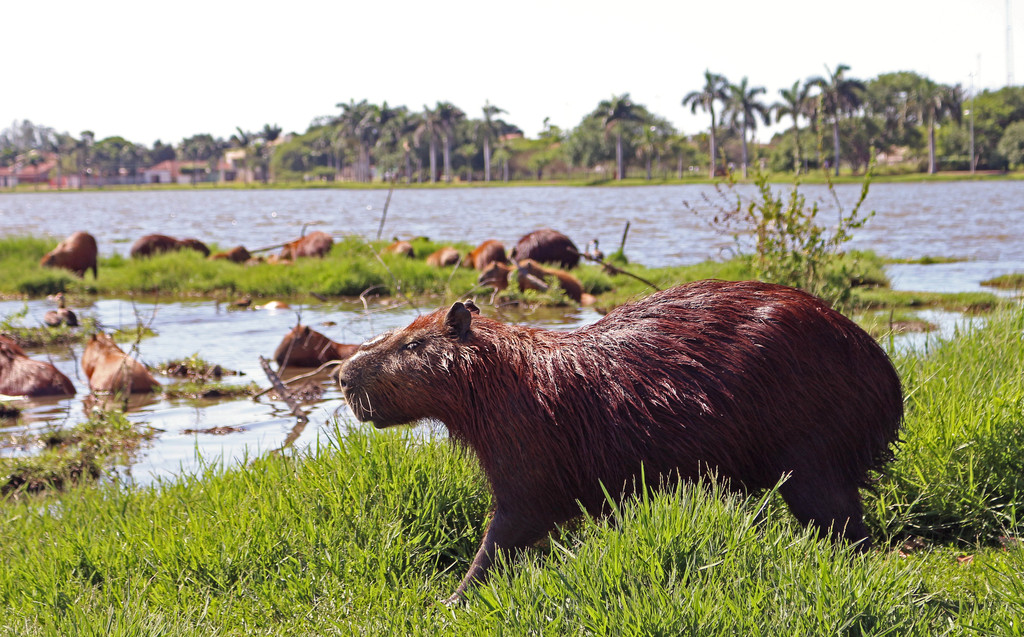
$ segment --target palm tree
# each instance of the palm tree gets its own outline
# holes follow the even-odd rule
[[[422,135],[427,135],[429,149],[428,149],[430,173],[430,183],[436,183],[437,179],[436,160],[437,140],[441,126],[441,122],[439,116],[439,109],[431,109],[424,104],[424,109],[416,135],[417,144]]]
[[[790,89],[778,89],[782,100],[771,106],[776,118],[776,123],[781,123],[783,117],[791,117],[793,121],[794,151],[794,173],[800,174],[803,161],[799,135],[799,117],[807,115],[810,89],[811,85],[796,80]]]
[[[926,80],[921,83],[914,97],[922,114],[921,120],[927,120],[929,144],[929,161],[928,174],[937,173],[935,131],[936,123],[951,117],[959,124],[961,120],[963,97],[963,90],[959,85],[953,86],[938,84],[930,80]]]
[[[465,118],[465,113],[453,104],[449,102],[438,102],[434,111],[437,118],[438,128],[442,141],[443,160],[444,164],[445,180],[449,184],[452,180],[451,163],[450,158],[451,146],[455,136],[455,127],[458,122]]]
[[[355,168],[355,177],[357,181],[369,181],[369,146],[376,141],[372,129],[374,115],[372,106],[364,99],[357,103],[352,98],[349,103],[337,103],[337,107],[342,109],[342,113],[337,120],[343,137],[358,149],[358,155]]]
[[[729,97],[726,106],[726,110],[734,128],[738,127],[741,133],[742,149],[743,178],[748,178],[748,154],[747,131],[753,132],[757,126],[757,115],[766,125],[770,125],[770,110],[757,98],[766,92],[765,87],[748,87],[748,77],[743,77],[740,84],[728,84]]]
[[[483,121],[479,124],[479,132],[482,138],[483,144],[484,172],[485,182],[491,181],[491,152],[490,145],[491,139],[498,136],[498,128],[493,118],[497,114],[506,112],[505,110],[491,104],[486,100],[482,109],[484,117]]]
[[[616,179],[621,181],[625,175],[625,164],[623,156],[622,127],[625,122],[632,121],[638,121],[640,117],[635,110],[627,92],[618,96],[614,96],[609,100],[602,101],[598,107],[598,112],[603,113],[602,122],[604,126],[606,135],[614,129],[616,136],[616,164],[617,168]]]
[[[848,65],[838,64],[834,72],[826,67],[827,77],[817,76],[810,78],[807,83],[820,88],[821,92],[820,99],[823,113],[830,118],[833,128],[833,156],[835,175],[839,176],[840,148],[839,121],[843,113],[851,113],[859,107],[862,101],[861,95],[865,90],[865,86],[860,80],[845,78],[845,72],[849,70]]]
[[[714,105],[716,101],[725,103],[727,99],[726,88],[728,83],[724,76],[706,70],[704,75],[705,79],[705,87],[699,91],[692,91],[685,96],[682,101],[682,106],[690,106],[692,114],[699,108],[711,115],[711,124],[709,142],[710,166],[710,177],[714,179],[716,172],[716,119]]]

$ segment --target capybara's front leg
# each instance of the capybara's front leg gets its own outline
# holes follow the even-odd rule
[[[467,573],[455,591],[444,603],[449,606],[456,604],[463,599],[466,589],[485,582],[490,568],[495,560],[497,551],[513,552],[528,547],[541,533],[525,525],[522,520],[514,520],[499,509],[495,513],[490,522],[480,547]]]

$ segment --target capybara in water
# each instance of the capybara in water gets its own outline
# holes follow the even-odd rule
[[[134,242],[130,249],[130,257],[137,258],[151,256],[158,253],[178,251],[184,249],[192,249],[206,256],[210,254],[208,247],[197,239],[189,238],[180,240],[163,234],[150,234],[141,237]]]
[[[77,317],[73,310],[66,307],[66,300],[63,292],[58,292],[55,297],[58,302],[58,309],[48,311],[44,314],[43,321],[46,325],[53,327],[64,325],[71,327],[76,327],[79,325]]]
[[[239,245],[227,251],[218,252],[208,257],[211,260],[228,260],[235,263],[244,263],[253,257],[244,246]]]
[[[511,266],[495,262],[489,265],[478,277],[478,283],[495,288],[495,292],[507,289],[509,276],[515,273],[517,278],[519,289],[545,291],[549,288],[547,277],[556,277],[559,286],[566,292],[567,296],[576,302],[586,306],[593,305],[596,300],[593,295],[583,292],[583,287],[579,280],[571,274],[562,270],[554,268],[547,268],[530,259],[522,259]]]
[[[11,340],[0,336],[0,394],[11,396],[26,396],[30,397],[51,396],[73,396],[75,392],[74,385],[66,376],[49,363],[28,358],[24,351]]]
[[[518,261],[524,259],[532,259],[537,262],[558,264],[567,269],[575,268],[579,261],[580,253],[576,246],[566,235],[549,228],[543,228],[529,233],[521,238],[513,249],[510,256],[513,261]]]
[[[333,240],[331,236],[322,231],[314,231],[309,234],[288,243],[284,246],[278,256],[281,260],[293,260],[302,257],[322,257],[329,253],[333,245]]]
[[[462,265],[480,271],[484,270],[492,262],[508,263],[508,259],[504,245],[499,241],[495,239],[487,239],[463,258]]]
[[[152,392],[159,384],[150,372],[138,361],[121,350],[109,335],[102,332],[93,334],[82,355],[82,368],[89,382],[90,388],[95,392],[132,393],[141,393]]]
[[[473,449],[489,481],[495,507],[481,547],[451,601],[455,601],[469,585],[484,578],[498,550],[517,550],[531,545],[558,524],[579,515],[581,505],[593,515],[607,511],[602,484],[612,495],[635,493],[643,470],[647,484],[714,474],[739,491],[771,488],[788,475],[779,491],[798,520],[825,534],[868,545],[859,492],[871,471],[890,459],[904,412],[900,380],[883,349],[861,328],[817,298],[793,288],[757,282],[708,281],[668,289],[615,309],[596,323],[571,331],[552,331],[502,323],[479,316],[462,302],[417,318],[408,327],[388,332],[363,344],[342,368],[338,379],[355,417],[381,428],[425,419],[444,422],[452,439]]]
[[[280,369],[287,366],[310,367],[317,367],[330,361],[347,359],[358,349],[359,345],[338,343],[305,325],[296,325],[284,338],[275,350],[274,357]]]
[[[461,257],[459,252],[453,247],[449,246],[445,246],[429,255],[426,259],[426,263],[435,267],[444,267],[456,265],[460,262]]]
[[[44,267],[57,267],[67,269],[79,277],[84,277],[85,272],[91,268],[95,279],[98,275],[97,265],[98,251],[96,240],[91,234],[79,231],[72,234],[58,244],[56,248],[41,258],[40,265]]]
[[[409,241],[399,240],[396,238],[393,243],[384,248],[383,253],[397,255],[412,258],[415,256],[415,251],[412,245]]]

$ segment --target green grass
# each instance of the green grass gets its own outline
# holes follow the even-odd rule
[[[1012,274],[1001,275],[981,282],[981,285],[985,286],[994,287],[1000,289],[1009,289],[1018,290],[1024,288],[1024,273],[1014,273]]]
[[[258,458],[229,469],[215,463],[199,473],[141,489],[106,480],[46,495],[23,494],[0,503],[0,634],[235,635],[321,634],[768,635],[899,635],[1024,634],[1024,551],[1019,544],[1024,492],[1024,308],[999,309],[980,326],[896,358],[907,394],[907,416],[897,457],[864,498],[876,548],[862,556],[813,538],[795,522],[775,493],[736,496],[711,483],[680,486],[621,504],[608,519],[586,519],[497,569],[488,584],[473,591],[464,605],[450,609],[433,603],[450,593],[463,575],[482,534],[490,501],[474,458],[440,439],[426,439],[404,430],[340,429],[318,447],[299,454]]]

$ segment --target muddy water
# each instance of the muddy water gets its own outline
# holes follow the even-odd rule
[[[395,191],[383,234],[477,241],[494,237],[509,241],[541,225],[561,228],[581,244],[596,237],[607,252],[616,248],[627,220],[632,224],[625,250],[633,260],[656,266],[687,264],[727,254],[734,246],[731,238],[715,233],[706,220],[714,215],[718,193],[708,185],[624,188],[511,188]],[[205,191],[0,194],[0,235],[28,234],[61,237],[83,228],[97,236],[103,254],[125,253],[136,237],[153,232],[195,237],[224,246],[243,244],[249,247],[269,246],[299,235],[302,224],[313,221],[332,235],[356,234],[372,238],[377,233],[385,191],[302,190],[298,191]],[[876,216],[857,233],[853,246],[899,257],[961,257],[969,260],[953,264],[891,266],[889,274],[897,288],[936,291],[978,291],[980,280],[1024,268],[1024,182],[875,184],[864,206]],[[107,329],[146,323],[158,334],[139,343],[139,357],[150,365],[195,354],[245,375],[225,378],[227,382],[268,384],[256,357],[268,357],[298,317],[338,342],[359,342],[386,329],[407,324],[418,312],[434,308],[378,308],[371,312],[356,304],[328,303],[275,311],[237,310],[207,301],[177,303],[104,299],[75,311],[96,317]],[[294,448],[303,449],[333,427],[335,413],[346,423],[352,420],[336,387],[324,376],[322,399],[307,406],[311,422],[299,431],[283,405],[266,399],[218,401],[158,400],[134,406],[129,418],[161,430],[128,471],[140,484],[194,470],[202,462],[234,462],[273,450],[294,439]],[[76,424],[83,418],[82,400],[88,391],[77,362],[82,350],[64,348],[30,354],[51,360],[74,381],[79,392],[75,398],[30,404],[20,423],[1,432]],[[598,315],[587,308],[503,318],[565,330],[597,319]],[[824,187],[810,186],[801,189],[811,201],[819,201],[826,222],[837,214],[834,203]],[[28,302],[25,325],[38,325],[51,304],[44,300]],[[840,203],[848,210],[860,191],[855,185],[837,188]],[[23,302],[0,302],[0,317],[25,309]],[[237,430],[223,435],[185,432],[226,426]],[[32,449],[4,448],[0,455],[32,454]],[[956,316],[934,316],[943,326],[952,326]]]

